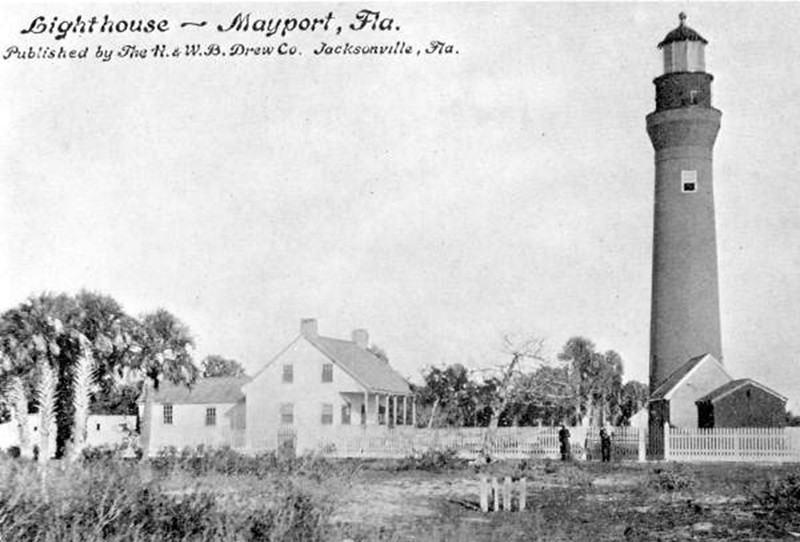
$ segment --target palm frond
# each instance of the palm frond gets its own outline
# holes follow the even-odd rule
[[[81,340],[82,351],[75,367],[73,382],[73,400],[74,414],[73,439],[70,455],[72,459],[77,458],[82,451],[86,441],[87,424],[90,396],[90,389],[93,381],[94,371],[94,359],[92,354],[91,345],[87,340]]]
[[[57,377],[56,373],[47,362],[42,362],[40,370],[40,377],[36,392],[39,408],[40,424],[39,455],[40,461],[45,461],[49,460],[51,454],[50,449],[50,430],[55,421]]]
[[[23,380],[19,377],[14,377],[11,381],[9,392],[9,398],[13,414],[17,424],[20,450],[27,457],[30,443],[28,425],[28,399]]]

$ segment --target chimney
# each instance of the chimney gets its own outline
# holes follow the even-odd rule
[[[368,334],[367,330],[363,329],[357,329],[352,331],[352,341],[358,346],[363,349],[367,349],[368,345]]]
[[[304,319],[301,319],[300,328],[300,332],[303,337],[316,337],[318,333],[317,330],[317,320],[312,318],[308,318]]]

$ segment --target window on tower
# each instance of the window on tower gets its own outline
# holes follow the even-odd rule
[[[692,193],[697,191],[697,174],[696,170],[682,170],[681,173],[681,191],[685,193]]]

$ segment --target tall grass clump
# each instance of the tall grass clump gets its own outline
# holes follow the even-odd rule
[[[670,492],[683,491],[690,491],[697,485],[696,478],[693,472],[681,463],[670,463],[665,466],[656,468],[652,472],[650,480],[650,486],[658,490]]]
[[[161,487],[160,480],[139,464],[110,461],[95,462],[85,466],[80,463],[70,463],[51,471],[46,495],[37,481],[37,466],[29,461],[0,459],[0,532],[4,540],[22,540],[35,542],[66,541],[94,542],[195,541],[321,541],[331,509],[307,490],[288,481],[276,487],[269,499],[238,499],[234,502],[213,491],[184,487],[169,491]]]

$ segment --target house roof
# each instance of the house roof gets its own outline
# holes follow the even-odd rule
[[[714,402],[748,385],[756,387],[786,402],[787,398],[771,389],[749,378],[744,378],[731,381],[719,387],[697,400],[696,403]]]
[[[244,394],[241,390],[242,386],[250,381],[250,377],[214,377],[198,379],[191,387],[164,382],[154,394],[153,403],[190,404],[235,403],[244,398]]]
[[[669,399],[673,391],[679,387],[691,373],[695,371],[699,366],[705,363],[714,363],[718,365],[726,375],[727,373],[718,360],[710,354],[704,354],[699,356],[692,358],[668,376],[656,389],[651,395],[650,400]]]
[[[411,392],[408,382],[392,369],[390,365],[377,357],[368,350],[350,341],[336,339],[310,334],[300,334],[269,361],[254,375],[254,379],[275,362],[287,351],[300,340],[305,340],[369,391],[402,394],[407,394]]]
[[[366,349],[353,342],[325,337],[317,336],[313,337],[305,337],[313,346],[369,390],[402,394],[410,394],[410,388],[406,380],[393,370],[387,362],[383,361]]]

